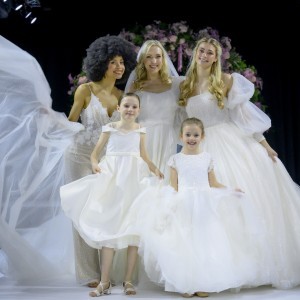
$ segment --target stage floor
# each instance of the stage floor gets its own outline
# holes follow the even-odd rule
[[[91,289],[83,286],[79,286],[74,283],[64,286],[29,286],[16,286],[1,280],[0,281],[0,300],[33,300],[37,299],[42,300],[72,300],[93,299],[87,295]],[[210,294],[208,299],[241,300],[298,300],[300,299],[300,287],[288,290],[280,290],[265,286],[253,289],[245,289],[237,293],[228,291],[219,293]],[[136,296],[124,296],[121,286],[117,286],[113,287],[111,296],[102,296],[106,299],[113,300],[125,299],[129,297],[135,299],[185,299],[178,294],[165,292],[159,287],[152,285],[138,288]],[[193,297],[193,299],[202,299],[197,297]]]

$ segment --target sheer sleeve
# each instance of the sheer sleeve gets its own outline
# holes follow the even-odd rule
[[[263,133],[271,127],[271,121],[269,117],[254,104],[250,100],[254,92],[254,86],[251,82],[241,75],[237,73],[233,73],[233,84],[228,96],[228,101],[226,105],[230,112],[230,118],[237,126],[253,136],[258,142],[264,139]]]

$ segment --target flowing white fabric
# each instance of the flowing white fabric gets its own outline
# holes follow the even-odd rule
[[[57,278],[73,277],[72,233],[70,221],[64,216],[60,206],[59,189],[64,182],[64,151],[72,141],[73,136],[84,128],[81,124],[69,122],[65,114],[53,111],[51,107],[52,102],[50,94],[50,88],[39,64],[32,56],[7,40],[0,36],[0,139],[1,146],[0,179],[0,249],[0,271],[4,277],[25,282],[34,280],[36,284],[47,281],[49,283]]]
[[[89,246],[100,249],[104,246],[116,249],[121,249],[126,248],[130,245],[138,245],[139,241],[138,236],[129,236],[123,228],[123,222],[131,208],[131,203],[148,182],[147,177],[150,179],[150,172],[148,166],[140,156],[140,135],[145,133],[145,127],[125,133],[118,130],[110,126],[103,126],[102,132],[109,132],[110,136],[108,141],[106,153],[99,164],[101,171],[100,173],[86,176],[61,187],[60,191],[62,207],[67,216],[71,219],[79,233]]]
[[[163,286],[166,291],[192,294],[198,291],[217,292],[232,288],[239,288],[246,286],[265,284],[269,280],[270,270],[264,267],[269,267],[266,246],[264,242],[266,232],[260,215],[256,213],[252,203],[245,195],[230,188],[210,188],[208,180],[208,171],[213,169],[213,162],[210,154],[205,151],[197,155],[187,155],[180,153],[173,155],[167,164],[176,169],[178,174],[178,193],[170,187],[156,188],[152,186],[140,194],[132,206],[132,214],[131,219],[136,221],[135,233],[141,235],[141,246],[139,250],[144,264],[146,272],[152,281]]]
[[[208,92],[189,98],[186,109],[189,117],[197,117],[203,121],[205,129],[205,138],[202,146],[204,150],[212,154],[216,163],[215,172],[218,180],[228,186],[236,186],[241,188],[252,202],[257,212],[262,215],[268,232],[265,242],[268,247],[267,253],[271,261],[271,275],[269,283],[278,288],[290,288],[300,284],[300,261],[298,253],[300,253],[300,188],[291,178],[281,161],[278,157],[275,164],[268,156],[266,149],[254,138],[255,133],[259,135],[261,140],[263,132],[269,128],[271,124],[269,117],[249,102],[254,90],[253,84],[239,74],[233,74],[233,86],[225,102],[225,109],[220,109],[214,96]]]

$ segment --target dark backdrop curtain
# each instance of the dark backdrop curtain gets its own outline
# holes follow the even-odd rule
[[[176,22],[184,20],[195,30],[203,29],[208,26],[217,29],[221,36],[230,36],[232,44],[242,56],[248,64],[255,66],[264,83],[263,94],[268,106],[267,111],[272,120],[272,128],[265,134],[271,145],[278,153],[294,181],[300,184],[300,112],[299,51],[295,45],[298,38],[296,22],[299,20],[300,6],[293,1],[284,1],[284,7],[273,5],[267,9],[261,9],[259,1],[251,1],[248,8],[242,8],[238,5],[234,8],[227,4],[221,7],[211,3],[207,6],[199,2],[199,7],[190,5],[177,7],[178,13],[171,16],[170,8],[164,12],[159,5],[152,2],[144,6],[137,2],[137,8],[140,14],[126,13],[124,8],[118,4],[105,6],[102,1],[84,1],[84,5],[74,4],[66,6],[69,1],[41,1],[42,8],[37,22],[32,25],[25,23],[24,19],[16,12],[12,11],[7,18],[0,19],[0,34],[30,53],[38,60],[44,71],[52,89],[53,108],[58,111],[64,111],[67,115],[73,100],[66,94],[69,88],[67,77],[69,73],[76,75],[80,70],[82,59],[89,44],[97,37],[108,34],[118,34],[122,28],[130,29],[137,23],[145,25],[150,24],[155,20],[160,20],[164,22]],[[104,21],[104,17],[111,19],[111,22]],[[156,14],[150,15],[153,10]]]

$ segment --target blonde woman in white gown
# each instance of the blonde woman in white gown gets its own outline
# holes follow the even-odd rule
[[[125,91],[134,92],[138,94],[141,100],[141,112],[138,119],[141,125],[147,127],[147,149],[150,157],[157,166],[161,169],[165,176],[165,181],[169,183],[169,170],[166,166],[167,161],[171,155],[177,153],[177,144],[179,139],[177,134],[179,126],[181,120],[186,117],[185,111],[180,108],[177,103],[179,95],[179,84],[183,77],[179,77],[168,55],[160,42],[156,40],[146,40],[142,46],[137,57],[137,65],[135,69],[132,73],[126,85]]]
[[[181,87],[180,103],[186,107],[188,116],[200,118],[204,123],[206,135],[202,148],[212,154],[216,163],[215,172],[220,181],[229,186],[239,184],[254,204],[257,212],[262,215],[268,232],[265,242],[268,247],[267,253],[270,259],[270,265],[261,264],[261,271],[270,270],[270,279],[267,283],[279,288],[290,288],[300,284],[300,191],[299,186],[293,181],[277,155],[264,138],[263,133],[270,128],[271,124],[270,118],[250,101],[254,91],[254,84],[236,72],[230,75],[221,72],[221,47],[218,41],[212,38],[203,38],[197,42],[193,52],[192,60],[186,74],[186,78]],[[257,279],[256,286],[264,283]]]

